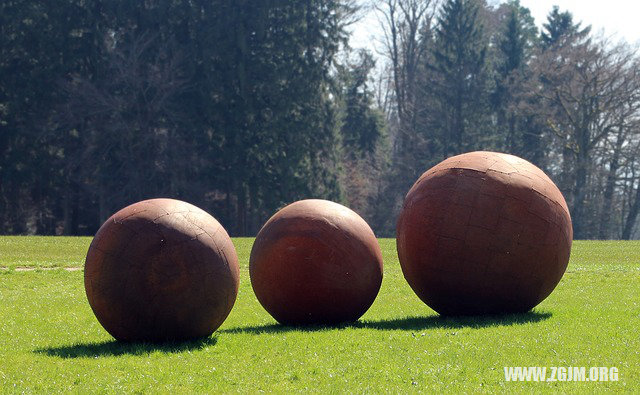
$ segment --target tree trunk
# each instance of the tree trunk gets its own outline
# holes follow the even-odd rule
[[[63,230],[62,235],[71,235],[71,209],[72,211],[71,202],[71,198],[70,187],[67,185],[65,194],[63,199]]]
[[[585,151],[578,152],[576,174],[576,180],[574,192],[573,211],[573,217],[574,235],[575,239],[583,239],[587,236],[585,230],[586,219],[584,210],[585,206],[587,171],[588,157]]]
[[[512,114],[509,114],[508,119],[508,123],[507,142],[506,146],[508,147],[510,153],[511,153],[515,152],[516,148],[517,148],[515,134],[516,126],[516,116]]]
[[[458,85],[456,92],[454,107],[455,114],[454,117],[454,136],[455,146],[453,152],[456,155],[461,153],[462,151],[464,135],[464,113],[463,108],[464,94],[464,90],[462,86],[462,80],[457,81]]]
[[[103,224],[108,218],[110,212],[106,202],[107,202],[105,194],[104,186],[101,182],[98,187],[98,216],[99,224]]]
[[[606,239],[611,236],[610,227],[611,221],[613,197],[616,179],[617,171],[619,167],[619,159],[620,153],[623,143],[623,128],[621,127],[618,133],[616,144],[610,164],[606,182],[602,205],[599,230],[598,235],[598,239]]]
[[[622,240],[630,240],[637,218],[640,208],[640,182],[636,191],[636,195],[632,205],[626,219],[625,224],[622,235]]]
[[[71,182],[66,188],[63,207],[64,222],[63,225],[63,235],[78,235],[78,223],[79,215],[78,211],[79,205],[79,187],[77,183]]]
[[[565,196],[572,198],[567,202],[571,208],[573,206],[573,189],[572,185],[574,185],[572,167],[572,160],[574,156],[574,153],[568,146],[566,141],[565,145],[562,150],[562,162],[560,178],[560,188]]]
[[[243,182],[240,181],[237,190],[237,203],[236,222],[237,236],[245,236],[247,233],[247,194],[246,187]]]

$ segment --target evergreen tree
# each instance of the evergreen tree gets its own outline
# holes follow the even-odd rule
[[[508,10],[503,34],[499,41],[498,47],[502,56],[497,69],[501,76],[505,76],[516,70],[522,70],[532,53],[533,48],[537,43],[537,36],[538,32],[533,19],[528,8],[521,6],[519,0],[512,0],[505,4]]]
[[[543,26],[543,30],[541,33],[541,44],[543,49],[547,49],[553,46],[560,46],[568,42],[584,38],[590,33],[591,27],[589,26],[581,29],[581,23],[574,24],[572,14],[568,11],[560,12],[558,6],[554,6],[552,10],[547,17],[547,22]]]
[[[233,11],[213,27],[212,36],[217,45],[204,50],[216,53],[207,64],[207,74],[215,78],[210,85],[212,127],[220,131],[220,151],[223,192],[229,197],[225,211],[235,210],[235,217],[229,220],[237,226],[236,232],[240,234],[252,233],[278,208],[289,202],[306,197],[340,198],[338,178],[338,118],[335,105],[330,96],[331,80],[329,70],[344,34],[342,23],[349,10],[337,1],[316,0],[307,2],[242,3],[228,2],[223,9]]]
[[[346,203],[372,225],[380,225],[375,221],[381,218],[379,201],[387,163],[388,153],[388,143],[382,111],[374,107],[374,99],[370,80],[375,64],[372,54],[365,50],[359,50],[353,60],[348,60],[339,66],[338,81],[339,95],[341,104],[342,121],[340,130],[342,143],[342,171],[341,186]],[[383,221],[389,221],[389,215],[385,212]]]
[[[497,56],[495,72],[495,89],[492,94],[492,103],[496,116],[496,126],[500,134],[504,139],[504,150],[524,157],[540,165],[542,161],[541,128],[535,121],[535,117],[525,111],[529,105],[525,101],[531,99],[524,93],[526,81],[530,74],[528,64],[537,43],[537,29],[528,9],[521,6],[518,0],[513,0],[504,5],[506,12],[503,29],[497,41]]]
[[[437,113],[434,117],[444,145],[444,158],[477,147],[482,133],[486,129],[487,121],[486,115],[487,91],[486,55],[487,45],[478,14],[479,9],[476,0],[447,0],[442,6],[435,35],[435,40],[431,67],[434,72],[434,99],[437,104]]]
[[[163,0],[151,2],[67,0],[55,4],[41,1],[0,3],[0,136],[0,225],[4,232],[54,232],[57,227],[68,233],[93,233],[109,213],[135,200],[158,196],[180,197],[213,212],[235,234],[252,234],[273,211],[291,201],[305,197],[341,198],[339,179],[339,117],[336,100],[331,93],[333,77],[330,73],[338,47],[345,41],[344,24],[353,11],[350,1],[330,0],[249,2],[224,0]]]
[[[368,80],[375,65],[372,53],[363,50],[358,53],[358,58],[356,62],[350,65],[348,69],[342,72],[342,90],[344,113],[341,129],[341,133],[343,145],[348,154],[357,157],[362,157],[366,155],[375,153],[376,148],[383,135],[383,116],[379,111],[373,108],[373,94],[368,85]]]

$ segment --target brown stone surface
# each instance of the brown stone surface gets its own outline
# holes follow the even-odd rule
[[[372,304],[380,288],[383,271],[383,266],[380,248],[373,232],[368,225],[358,214],[339,204],[324,200],[300,200],[287,206],[270,218],[257,235],[250,257],[250,275],[253,288],[258,299],[263,306],[279,323],[292,325],[309,324],[333,324],[354,321],[363,315]]]
[[[440,314],[447,315],[497,314],[528,311],[545,299],[558,284],[567,267],[572,241],[572,226],[567,204],[555,184],[537,167],[521,158],[506,154],[490,152],[472,152],[449,158],[424,173],[407,194],[397,225],[397,249],[404,276],[420,299]]]
[[[95,236],[87,254],[84,277],[86,293],[90,304],[99,322],[116,339],[124,341],[149,341],[184,340],[208,336],[220,326],[231,311],[237,295],[239,282],[239,271],[236,251],[224,228],[208,213],[188,203],[170,199],[153,199],[136,203],[117,212],[104,223]]]

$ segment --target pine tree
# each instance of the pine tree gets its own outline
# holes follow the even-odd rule
[[[537,42],[537,29],[529,9],[521,6],[519,0],[512,0],[506,4],[508,11],[504,32],[499,42],[499,49],[502,55],[502,59],[498,68],[499,73],[504,76],[515,70],[521,69],[531,55],[531,51]]]
[[[341,187],[347,205],[360,214],[370,224],[380,229],[375,220],[381,217],[378,202],[383,184],[383,174],[387,164],[387,151],[388,143],[382,111],[374,106],[374,98],[370,78],[375,65],[375,61],[372,54],[365,50],[359,50],[354,56],[350,56],[344,65],[339,65],[338,82],[338,95],[341,105],[342,121],[340,130],[342,143],[342,170]],[[385,211],[383,219],[388,220],[390,216]]]
[[[344,115],[341,128],[342,141],[345,149],[350,156],[359,157],[374,153],[379,142],[383,135],[383,118],[381,112],[373,108],[373,94],[368,84],[368,80],[375,65],[375,60],[370,52],[363,50],[358,53],[358,59],[342,73]]]
[[[542,161],[540,138],[541,129],[530,116],[522,111],[523,103],[523,86],[529,74],[529,68],[528,63],[537,42],[537,29],[528,9],[521,6],[518,0],[513,0],[503,6],[507,9],[504,27],[498,39],[497,64],[495,72],[495,89],[492,94],[492,102],[496,116],[496,127],[504,139],[504,150],[527,158],[538,164]]]
[[[582,39],[589,35],[591,29],[590,25],[581,29],[581,23],[574,24],[572,14],[568,11],[560,12],[558,6],[554,6],[552,10],[547,17],[547,22],[543,26],[543,30],[541,34],[541,43],[543,49],[547,49],[553,46],[561,46],[568,42],[578,39]]]
[[[487,44],[478,15],[479,7],[475,0],[448,0],[442,6],[436,29],[432,68],[434,72],[435,85],[433,91],[435,100],[438,104],[438,113],[434,118],[439,120],[438,125],[443,143],[445,157],[478,147],[469,144],[471,134],[478,136],[486,125],[486,107],[487,101],[486,80],[486,60]]]

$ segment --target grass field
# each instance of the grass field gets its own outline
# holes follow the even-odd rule
[[[248,275],[248,260],[252,239],[234,239],[241,262],[241,285],[236,305],[223,326],[209,339],[189,343],[162,345],[116,343],[102,328],[93,315],[84,295],[82,271],[66,271],[62,267],[82,266],[90,238],[0,237],[0,383],[2,392],[211,392],[413,392],[552,392],[589,393],[607,391],[640,392],[640,242],[575,242],[568,271],[554,293],[533,311],[527,314],[485,318],[441,319],[415,296],[402,277],[393,240],[380,239],[386,269],[380,294],[371,308],[357,324],[336,328],[296,328],[279,326],[260,306],[252,292]],[[506,382],[504,366],[585,367],[618,367],[619,382]],[[40,268],[32,271],[20,270],[26,267]]]

